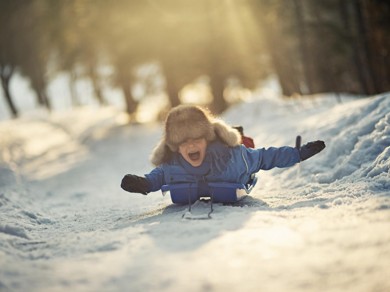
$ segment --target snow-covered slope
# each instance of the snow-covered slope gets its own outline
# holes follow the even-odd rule
[[[158,192],[145,195],[125,193],[118,187],[124,173],[144,174],[152,169],[147,158],[161,134],[161,125],[124,125],[118,112],[111,108],[102,109],[84,108],[68,113],[54,114],[50,117],[33,116],[0,123],[0,291],[312,291],[389,291],[390,247],[390,93],[366,99],[344,98],[340,105],[330,96],[305,97],[298,100],[258,97],[233,107],[223,117],[228,123],[244,125],[246,135],[253,136],[257,147],[293,145],[297,134],[303,135],[303,143],[319,139],[326,141],[327,148],[315,157],[289,169],[259,172],[259,182],[244,207],[216,206],[212,220],[191,221],[180,219],[186,207],[170,205],[169,195],[164,197]]]

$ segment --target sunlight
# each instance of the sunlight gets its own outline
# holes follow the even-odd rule
[[[30,123],[29,127],[25,129],[19,128],[17,133],[15,133],[23,144],[22,148],[17,151],[23,151],[23,153],[28,160],[25,164],[25,173],[29,175],[29,177],[35,180],[42,180],[67,171],[82,160],[87,158],[88,152],[85,146],[81,144],[75,139],[61,128],[54,127],[48,123]],[[31,133],[35,133],[32,137]]]
[[[148,96],[144,98],[143,99],[139,105],[138,108],[136,115],[136,120],[141,123],[154,122],[152,121],[158,120],[159,114],[160,116],[161,111],[167,107],[169,103],[169,101],[166,95],[165,94],[162,94],[158,95]]]
[[[296,246],[303,245],[303,239],[298,233],[287,226],[281,225],[279,226],[275,226],[271,228],[266,229],[262,231],[263,237],[264,235],[263,240],[265,240],[270,246],[277,247],[292,247]]]
[[[249,52],[249,41],[247,38],[246,28],[243,25],[242,21],[237,13],[243,8],[237,6],[233,0],[225,0],[226,14],[227,19],[226,23],[232,33],[232,37],[234,41],[233,45],[236,46],[237,50],[240,54],[241,58],[247,56]]]
[[[249,90],[240,85],[240,83],[237,79],[230,78],[227,83],[225,87],[223,95],[226,101],[231,104],[238,103],[236,102],[248,101],[252,95],[252,92]]]
[[[208,82],[209,81],[202,77],[200,78],[194,82],[189,84],[184,87],[183,88],[180,93],[180,99],[182,103],[191,104],[198,104],[205,105],[211,103],[213,99],[210,88]]]
[[[256,66],[255,60],[251,59],[253,54],[253,40],[258,38],[259,32],[257,28],[258,25],[255,22],[252,15],[249,10],[250,8],[241,4],[243,3],[241,1],[238,5],[236,1],[230,0],[225,0],[226,18],[226,22],[225,24],[230,32],[230,35],[233,41],[229,45],[234,47],[238,55],[237,57],[243,62],[244,71],[245,70],[253,71]]]

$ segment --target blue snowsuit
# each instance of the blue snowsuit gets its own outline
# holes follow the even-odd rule
[[[149,192],[158,191],[165,184],[190,183],[215,182],[225,182],[246,184],[250,179],[252,174],[256,173],[260,170],[268,170],[277,167],[282,168],[292,166],[301,161],[298,149],[286,146],[278,148],[272,147],[267,149],[263,148],[259,149],[250,149],[242,145],[234,147],[229,147],[219,141],[213,141],[207,146],[205,159],[199,167],[193,167],[178,153],[174,153],[172,158],[168,163],[164,163],[154,169],[148,174],[145,175],[150,187]]]

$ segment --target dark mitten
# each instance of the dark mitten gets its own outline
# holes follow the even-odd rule
[[[304,145],[299,149],[300,151],[300,155],[301,161],[303,161],[313,156],[321,151],[325,148],[325,144],[324,141],[323,141],[317,140],[319,141],[310,142]]]
[[[122,180],[121,184],[121,188],[128,192],[141,193],[145,195],[146,195],[149,190],[149,184],[146,178],[130,174],[126,174]]]

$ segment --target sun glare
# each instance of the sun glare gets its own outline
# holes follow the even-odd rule
[[[226,23],[225,23],[228,28],[232,42],[230,45],[234,47],[237,53],[237,57],[242,61],[245,69],[252,69],[249,71],[253,71],[254,66],[257,66],[252,58],[253,54],[253,40],[258,38],[259,31],[257,29],[257,25],[250,12],[250,8],[246,6],[241,3],[238,5],[236,1],[230,0],[226,0],[224,1],[226,13]]]

